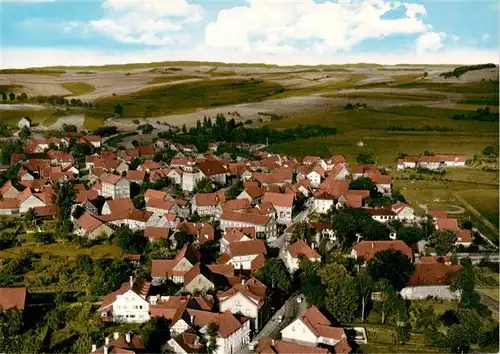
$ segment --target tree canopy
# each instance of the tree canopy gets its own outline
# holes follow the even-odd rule
[[[410,259],[399,251],[390,250],[390,249],[377,253],[376,255],[368,264],[368,272],[375,281],[386,279],[391,286],[396,290],[400,290],[405,287],[413,272],[414,267]]]
[[[436,248],[436,253],[439,255],[446,255],[450,251],[451,251],[457,239],[457,235],[453,231],[447,230],[436,230],[430,235],[428,239],[432,247]]]

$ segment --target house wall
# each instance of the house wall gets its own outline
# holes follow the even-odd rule
[[[132,231],[140,230],[144,230],[148,226],[146,222],[129,219],[122,219],[120,220],[116,220],[108,222],[110,223],[117,226],[127,225]]]
[[[376,221],[380,222],[381,223],[387,223],[392,220],[396,218],[395,217],[394,215],[372,215],[372,218]]]
[[[112,310],[113,318],[115,322],[133,323],[143,323],[149,321],[149,303],[143,298],[134,292],[130,290],[124,294],[118,295],[115,301],[112,306]]]
[[[7,192],[2,195],[3,200],[4,199],[9,198],[17,198],[17,196],[21,193],[18,190],[13,187],[11,187]]]
[[[398,219],[401,221],[411,221],[415,220],[415,217],[413,209],[408,207],[406,207],[397,215],[397,219]]]
[[[427,297],[432,297],[445,300],[460,300],[460,293],[451,291],[448,285],[437,285],[435,286],[424,286],[406,287],[401,290],[401,295],[404,299],[413,300],[421,300],[429,298]]]
[[[280,224],[289,225],[292,221],[292,208],[287,207],[275,206],[274,207],[276,210],[277,218],[277,222]]]
[[[311,186],[315,188],[316,188],[320,185],[321,181],[321,177],[317,172],[313,171],[307,175],[307,179],[311,182]]]
[[[236,198],[237,199],[248,199],[250,202],[251,204],[253,201],[253,199],[248,195],[246,191],[242,191]]]
[[[244,296],[240,293],[237,293],[232,296],[225,299],[219,303],[219,310],[221,313],[227,310],[234,314],[241,314],[248,318],[254,319],[254,328],[259,328],[259,309],[256,303],[252,302],[251,300]]]
[[[185,290],[191,293],[194,293],[198,291],[205,292],[209,290],[214,289],[214,284],[210,281],[203,275],[199,274],[187,284],[184,286],[184,290]]]
[[[250,321],[246,321],[237,331],[228,337],[224,338],[217,337],[216,341],[218,346],[214,353],[215,354],[233,354],[239,351],[242,347],[250,342]]]
[[[231,258],[231,260],[227,263],[229,263],[233,264],[235,271],[236,269],[251,270],[251,262],[259,255],[257,254],[251,254],[253,255],[236,256]]]
[[[318,341],[318,339],[315,335],[300,319],[296,319],[296,320],[286,327],[281,331],[282,339],[287,340],[295,341],[305,343],[316,345]]]
[[[332,208],[334,205],[334,200],[320,199],[315,198],[314,201],[314,205],[315,211],[319,213],[326,214],[330,208]]]
[[[46,204],[36,197],[32,195],[31,196],[20,204],[19,211],[22,215],[22,213],[26,213],[30,208],[41,207],[46,206]]]
[[[17,208],[15,209],[0,209],[0,215],[15,215],[19,214],[19,209]]]
[[[194,190],[197,183],[198,182],[202,179],[200,173],[198,172],[191,173],[187,172],[184,172],[182,176],[182,189],[186,191],[192,191]]]
[[[170,332],[171,336],[177,336],[177,335],[182,333],[191,327],[189,325],[184,319],[180,318],[173,326],[170,327]]]
[[[237,228],[246,227],[255,227],[256,232],[262,232],[266,234],[266,238],[275,238],[277,235],[276,224],[276,220],[271,220],[265,225],[253,224],[245,222],[240,221],[236,221],[221,219],[220,222],[220,226],[223,231],[230,227],[239,227]]]
[[[108,226],[104,224],[102,224],[89,235],[88,237],[91,239],[97,238],[103,235],[108,236],[108,237],[113,234],[114,231]]]

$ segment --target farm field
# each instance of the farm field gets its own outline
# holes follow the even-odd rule
[[[89,115],[85,115],[83,127],[88,130],[92,131],[104,126],[105,126],[105,119],[102,117],[97,117]]]
[[[220,79],[222,80],[208,80],[155,87],[143,90],[133,94],[103,98],[96,101],[101,110],[112,113],[116,104],[122,104],[124,109],[123,116],[131,118],[136,117],[153,117],[161,115],[180,113],[188,113],[203,108],[220,106],[259,101],[276,94],[283,90],[282,86],[276,83],[254,80]]]
[[[480,190],[471,190],[461,191],[457,193],[462,197],[494,225],[498,228],[499,226],[499,217],[498,213],[499,207],[499,200],[498,189],[484,189]]]
[[[95,87],[87,83],[83,82],[68,82],[66,83],[62,83],[61,86],[75,95],[83,95],[95,91]]]

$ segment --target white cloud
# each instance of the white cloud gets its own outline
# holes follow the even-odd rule
[[[82,48],[63,49],[53,48],[3,48],[1,68],[13,68],[36,67],[60,65],[75,66],[89,65],[119,64],[135,62],[149,62],[169,60],[216,61],[229,62],[266,63],[284,65],[302,64],[306,65],[355,63],[364,62],[386,64],[397,64],[401,63],[412,64],[474,64],[480,62],[498,62],[498,54],[496,50],[465,47],[450,49],[444,49],[437,52],[425,52],[417,53],[410,51],[403,53],[388,52],[342,53],[328,53],[324,55],[319,55],[315,52],[294,51],[292,56],[288,51],[272,55],[260,52],[245,53],[236,51],[223,49],[215,51],[209,47],[196,47],[189,50],[181,51],[173,51],[158,48],[125,52],[93,50]]]
[[[456,42],[460,40],[460,37],[454,34],[452,34],[451,37],[452,41]]]
[[[436,51],[443,47],[443,43],[442,43],[446,36],[445,32],[427,32],[422,34],[417,38],[416,45],[416,52],[422,54],[420,53],[432,52]]]
[[[484,42],[489,40],[490,36],[488,33],[484,33],[481,38],[481,42],[482,41]]]
[[[238,6],[220,11],[215,21],[208,24],[205,30],[205,41],[208,46],[219,48],[230,48],[247,52],[263,50],[267,53],[281,53],[283,48],[296,49],[302,48],[300,42],[307,42],[310,50],[317,50],[321,52],[348,51],[365,39],[376,39],[398,34],[418,34],[426,31],[430,28],[418,15],[426,15],[425,6],[417,4],[402,4],[397,2],[381,1],[372,0],[361,2],[349,0],[334,2],[317,3],[312,0],[307,0],[296,2],[287,2],[272,0],[249,0],[247,6]],[[404,16],[394,19],[385,19],[381,17],[392,10],[399,9],[402,5],[407,9]],[[266,47],[260,44],[267,43]]]
[[[197,22],[202,19],[202,9],[200,5],[192,4],[188,3],[187,0],[163,0],[148,2],[140,2],[124,0],[107,0],[103,2],[102,6],[106,14],[104,18],[89,22],[87,27],[124,43],[135,43],[149,45],[162,45],[178,43],[182,43],[186,41],[187,35],[178,33],[182,30],[186,24]]]

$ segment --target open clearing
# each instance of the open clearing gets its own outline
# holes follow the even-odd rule
[[[95,91],[95,87],[87,83],[83,82],[68,82],[66,83],[62,83],[61,86],[75,95],[83,95]]]
[[[81,248],[74,244],[58,243],[46,245],[35,244],[31,245],[27,244],[19,247],[9,248],[8,250],[0,251],[0,257],[7,258],[16,257],[23,252],[30,249],[36,253],[66,257],[74,257],[85,254],[90,256],[95,259],[100,258],[116,258],[120,257],[122,253],[119,247],[112,245],[98,245],[88,248]]]

